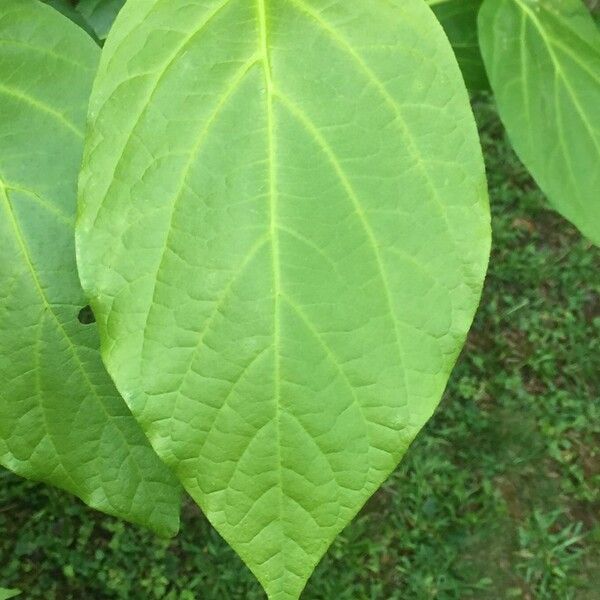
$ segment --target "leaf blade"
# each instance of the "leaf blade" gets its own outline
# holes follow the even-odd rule
[[[0,148],[0,202],[3,214],[0,312],[2,323],[0,362],[3,384],[0,393],[0,463],[22,476],[43,481],[74,493],[94,508],[152,527],[164,535],[177,531],[179,494],[176,480],[158,460],[104,370],[99,355],[99,342],[95,326],[79,324],[78,313],[87,303],[77,277],[74,249],[74,226],[77,176],[83,148],[83,131],[89,94],[100,52],[87,35],[52,9],[32,0],[10,1],[2,3],[0,30],[0,99],[3,115]]]
[[[295,598],[330,542],[392,470],[437,403],[477,304],[489,249],[489,217],[481,156],[464,86],[449,47],[431,14],[420,2],[374,3],[368,15],[379,36],[369,37],[357,24],[367,17],[365,9],[339,2],[324,10],[322,2],[274,1],[262,2],[152,3],[128,1],[107,41],[90,109],[92,120],[84,161],[77,233],[81,274],[99,319],[105,361],[158,453],[175,471],[218,530],[245,560],[272,598]],[[429,142],[430,126],[417,117],[424,110],[451,125],[443,153],[436,152],[440,139]],[[440,315],[426,317],[401,289],[432,288],[429,308],[440,308]],[[422,65],[435,81],[435,93],[420,95],[415,63]],[[438,233],[428,249],[422,246],[423,220]],[[427,60],[428,52],[444,55],[443,70]],[[125,93],[134,111],[120,111]],[[406,301],[412,308],[409,317],[397,308]],[[412,73],[397,82],[390,73]],[[424,28],[434,41],[420,42]]]
[[[600,187],[600,176],[596,167],[600,158],[600,86],[600,33],[585,6],[578,0],[530,3],[525,0],[484,3],[480,16],[480,35],[483,53],[501,117],[517,153],[557,211],[577,226],[583,234],[596,244],[600,243],[600,205],[597,192]]]
[[[96,34],[100,40],[105,40],[111,28],[113,23],[124,4],[126,0],[80,0],[77,5],[76,9],[86,20],[93,28]]]
[[[41,0],[46,4],[50,5],[66,17],[68,18],[83,29],[98,43],[100,43],[100,41],[91,25],[88,22],[76,9],[70,1],[66,0]]]
[[[483,0],[427,0],[430,6],[442,25],[454,49],[468,89],[472,91],[489,90],[489,84],[479,47],[477,17]]]

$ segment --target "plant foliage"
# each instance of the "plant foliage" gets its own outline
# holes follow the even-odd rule
[[[91,26],[100,40],[105,40],[110,30],[115,19],[125,2],[125,0],[80,0],[77,4],[77,10]]]
[[[500,114],[516,151],[558,212],[574,223],[590,239],[600,246],[600,117],[600,31],[581,0],[486,0],[479,16],[481,46]]]
[[[368,9],[344,4],[327,11],[303,0],[263,2],[164,3],[132,0],[127,4],[107,42],[90,104],[91,119],[81,178],[81,215],[78,232],[81,277],[99,320],[107,367],[155,448],[217,528],[253,570],[272,598],[295,598],[331,541],[393,470],[439,400],[478,303],[489,251],[489,216],[481,152],[467,98],[449,46],[421,0],[371,3]],[[369,32],[359,25],[369,18]]]
[[[178,489],[172,474],[159,462],[101,364],[95,325],[82,325],[77,317],[86,301],[77,277],[73,231],[75,212],[77,176],[83,150],[83,131],[88,97],[100,53],[89,37],[53,10],[33,0],[4,0],[0,25],[0,99],[3,117],[0,121],[0,201],[2,213],[2,268],[0,272],[0,374],[0,463],[23,476],[45,481],[74,493],[95,508],[154,528],[161,533],[174,534],[178,527]]]
[[[0,7],[0,201],[4,211],[0,281],[0,462],[17,473],[65,488],[97,508],[170,534],[178,528],[179,481],[256,575],[272,600],[296,599],[326,548],[394,469],[438,403],[478,305],[490,248],[489,212],[482,156],[464,82],[472,89],[486,88],[488,75],[503,120],[517,152],[558,211],[574,222],[593,242],[600,243],[600,33],[581,0],[372,0],[367,4],[334,0],[47,0],[5,0]],[[97,318],[104,362],[117,388],[102,367],[95,324],[81,311],[90,300]],[[72,231],[79,174],[79,220]]]
[[[426,0],[442,25],[452,45],[463,74],[468,89],[473,91],[490,89],[478,42],[477,19],[482,0]]]

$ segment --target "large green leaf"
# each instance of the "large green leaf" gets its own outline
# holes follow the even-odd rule
[[[92,97],[89,134],[84,157],[77,238],[81,276],[98,316],[106,365],[158,453],[170,465],[215,526],[244,559],[273,599],[297,598],[313,568],[336,535],[393,470],[439,400],[478,303],[490,244],[489,215],[482,157],[466,91],[448,41],[423,0],[355,2],[320,0],[128,1],[109,35]]]
[[[489,84],[479,48],[477,18],[482,0],[426,0],[444,28],[456,54],[468,88],[472,91],[489,89]]]
[[[75,269],[74,228],[77,177],[83,149],[83,132],[87,103],[100,51],[86,34],[60,14],[34,0],[3,0],[0,9],[0,204],[2,212],[0,270],[0,464],[25,477],[48,482],[76,494],[92,507],[150,526],[162,533],[174,533],[178,526],[179,494],[177,481],[156,456],[101,365],[96,325],[81,325],[77,316],[86,303]]]
[[[516,151],[554,207],[596,244],[600,243],[600,33],[582,0],[486,0],[480,12],[480,39],[484,58],[501,117]]]
[[[77,9],[93,27],[97,35],[101,40],[105,40],[115,19],[125,2],[125,0],[80,0],[77,5]]]

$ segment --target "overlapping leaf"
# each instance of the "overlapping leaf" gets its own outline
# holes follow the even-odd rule
[[[125,0],[80,0],[77,5],[77,9],[94,29],[97,35],[101,40],[105,40],[115,19],[125,2]]]
[[[486,0],[480,12],[480,40],[484,58],[501,117],[516,151],[554,207],[596,244],[600,244],[600,103],[600,33],[582,0]]]
[[[179,495],[177,481],[156,456],[101,365],[96,325],[83,326],[77,318],[86,301],[78,280],[75,263],[74,228],[77,177],[83,150],[83,132],[87,103],[100,51],[85,33],[54,10],[34,0],[4,0],[0,6],[0,203],[1,207],[0,308],[0,464],[21,475],[53,484],[79,496],[92,507],[150,526],[162,533],[174,533],[178,528]]]
[[[99,318],[105,362],[159,455],[170,465],[209,518],[259,578],[272,599],[297,598],[313,568],[334,538],[393,470],[439,400],[478,303],[490,245],[489,217],[482,157],[466,91],[449,44],[423,0],[355,2],[322,0],[129,0],[108,37],[91,103],[90,125],[80,189],[81,212],[77,234],[81,276]]]
[[[479,46],[477,20],[478,12],[483,0],[427,0],[446,32],[455,52],[468,88],[473,91],[490,89]]]
[[[90,24],[74,6],[69,0],[40,0],[43,2],[53,7],[71,20],[88,33],[96,42],[101,43],[94,29]]]

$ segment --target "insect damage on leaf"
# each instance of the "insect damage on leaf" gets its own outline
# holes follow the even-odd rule
[[[89,305],[87,305],[80,310],[78,314],[78,319],[81,324],[86,325],[92,324],[96,322],[95,317],[93,311]]]

